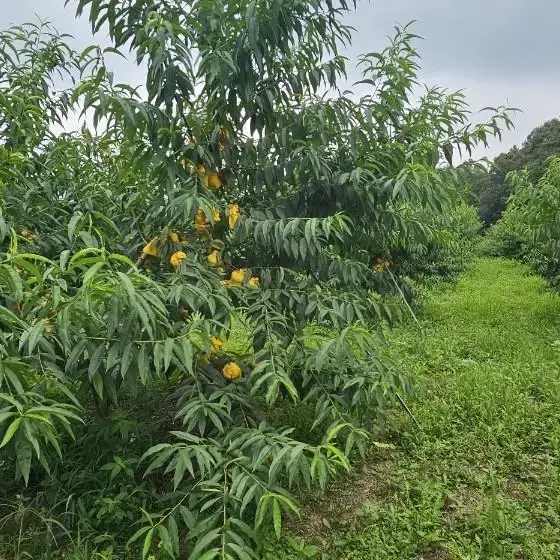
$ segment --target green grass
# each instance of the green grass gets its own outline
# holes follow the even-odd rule
[[[294,524],[291,532],[319,545],[316,555],[311,547],[299,552],[285,542],[286,553],[275,552],[274,558],[295,559],[310,557],[343,560],[560,559],[560,329],[560,298],[547,292],[543,281],[520,265],[509,261],[485,259],[475,262],[456,284],[428,291],[420,328],[412,322],[390,333],[394,353],[416,380],[417,394],[410,407],[421,428],[401,415],[389,436],[396,450],[375,452],[356,475],[305,507],[302,519]]]

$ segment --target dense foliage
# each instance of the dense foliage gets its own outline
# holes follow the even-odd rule
[[[560,158],[553,158],[549,163],[548,168],[542,178],[534,184],[528,171],[510,175],[510,180],[514,188],[514,192],[502,217],[490,230],[484,244],[487,251],[494,254],[517,258],[528,262],[553,285],[558,288],[560,279]]]
[[[421,210],[417,210],[414,217],[417,221],[432,229],[433,234],[429,239],[415,238],[409,239],[406,246],[392,250],[400,265],[401,274],[407,274],[411,277],[425,284],[443,281],[448,281],[456,277],[473,255],[475,243],[482,228],[482,224],[479,218],[475,207],[465,202],[460,202],[455,205],[446,213]]]
[[[441,163],[462,146],[468,149],[510,122],[507,112],[495,112],[488,123],[469,125],[463,96],[430,88],[417,104],[411,101],[419,64],[409,29],[399,29],[386,51],[362,56],[363,81],[372,91],[357,101],[337,91],[336,84],[346,68],[338,49],[351,38],[341,21],[347,2],[280,0],[170,2],[79,0],[78,12],[88,11],[94,30],[106,24],[115,47],[75,53],[49,26],[22,26],[2,33],[0,108],[1,217],[0,222],[0,401],[1,470],[4,482],[15,473],[15,485],[4,484],[3,522],[12,554],[51,557],[61,538],[79,535],[86,545],[123,555],[124,545],[134,557],[256,559],[259,528],[268,524],[280,533],[283,513],[298,511],[291,492],[314,484],[323,488],[329,478],[349,468],[353,452],[362,450],[385,405],[407,393],[408,381],[385,357],[378,326],[402,316],[410,278],[427,274],[441,259],[456,263],[478,226],[469,209],[461,205],[456,170]],[[113,80],[103,57],[126,45],[146,70],[145,95]],[[81,130],[73,134],[53,134],[74,111],[81,111]]]
[[[546,171],[547,161],[551,155],[560,154],[560,119],[553,119],[534,129],[520,148],[514,146],[511,150],[496,157],[489,170],[480,167],[475,169],[469,180],[473,194],[473,203],[478,206],[481,219],[488,226],[496,222],[504,211],[512,191],[510,184],[507,179],[508,174],[513,171],[521,171],[527,168],[529,180],[536,184]]]

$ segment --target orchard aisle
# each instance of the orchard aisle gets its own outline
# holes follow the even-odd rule
[[[340,488],[306,512],[306,518],[326,548],[323,558],[392,560],[495,559],[560,559],[560,472],[559,457],[560,435],[560,299],[547,291],[543,281],[520,265],[510,261],[485,259],[475,262],[456,284],[429,292],[420,329],[412,323],[391,334],[394,352],[417,380],[418,394],[410,406],[421,428],[406,420],[393,437],[395,451],[379,451],[348,488]],[[286,558],[306,557],[296,552],[287,554]],[[332,532],[324,526],[332,523]]]

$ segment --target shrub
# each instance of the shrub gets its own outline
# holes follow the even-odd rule
[[[526,172],[511,174],[509,178],[514,188],[514,192],[502,217],[488,233],[489,246],[496,254],[525,261],[530,264],[554,286],[558,285],[560,274],[560,223],[558,219],[560,186],[560,158],[551,158],[546,172],[537,184],[532,184]]]
[[[463,268],[466,263],[474,256],[475,248],[478,242],[482,224],[474,207],[458,199],[456,204],[448,206],[445,213],[421,212],[416,215],[415,219],[433,229],[435,233],[428,241],[419,240],[411,243],[403,250],[403,272],[413,278],[431,283],[453,279]]]

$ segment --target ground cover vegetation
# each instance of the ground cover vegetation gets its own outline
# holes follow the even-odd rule
[[[544,280],[531,272],[528,266],[510,260],[485,258],[474,262],[456,283],[433,287],[424,293],[424,308],[418,324],[412,320],[388,333],[394,358],[417,379],[417,395],[408,402],[415,421],[405,413],[394,414],[377,446],[372,445],[368,460],[350,477],[331,486],[324,497],[312,496],[305,504],[300,522],[293,524],[292,533],[282,541],[282,553],[271,554],[265,559],[300,560],[307,558],[335,560],[509,560],[513,559],[554,560],[560,556],[560,522],[558,460],[560,383],[559,346],[559,322],[560,298],[549,290]]]

